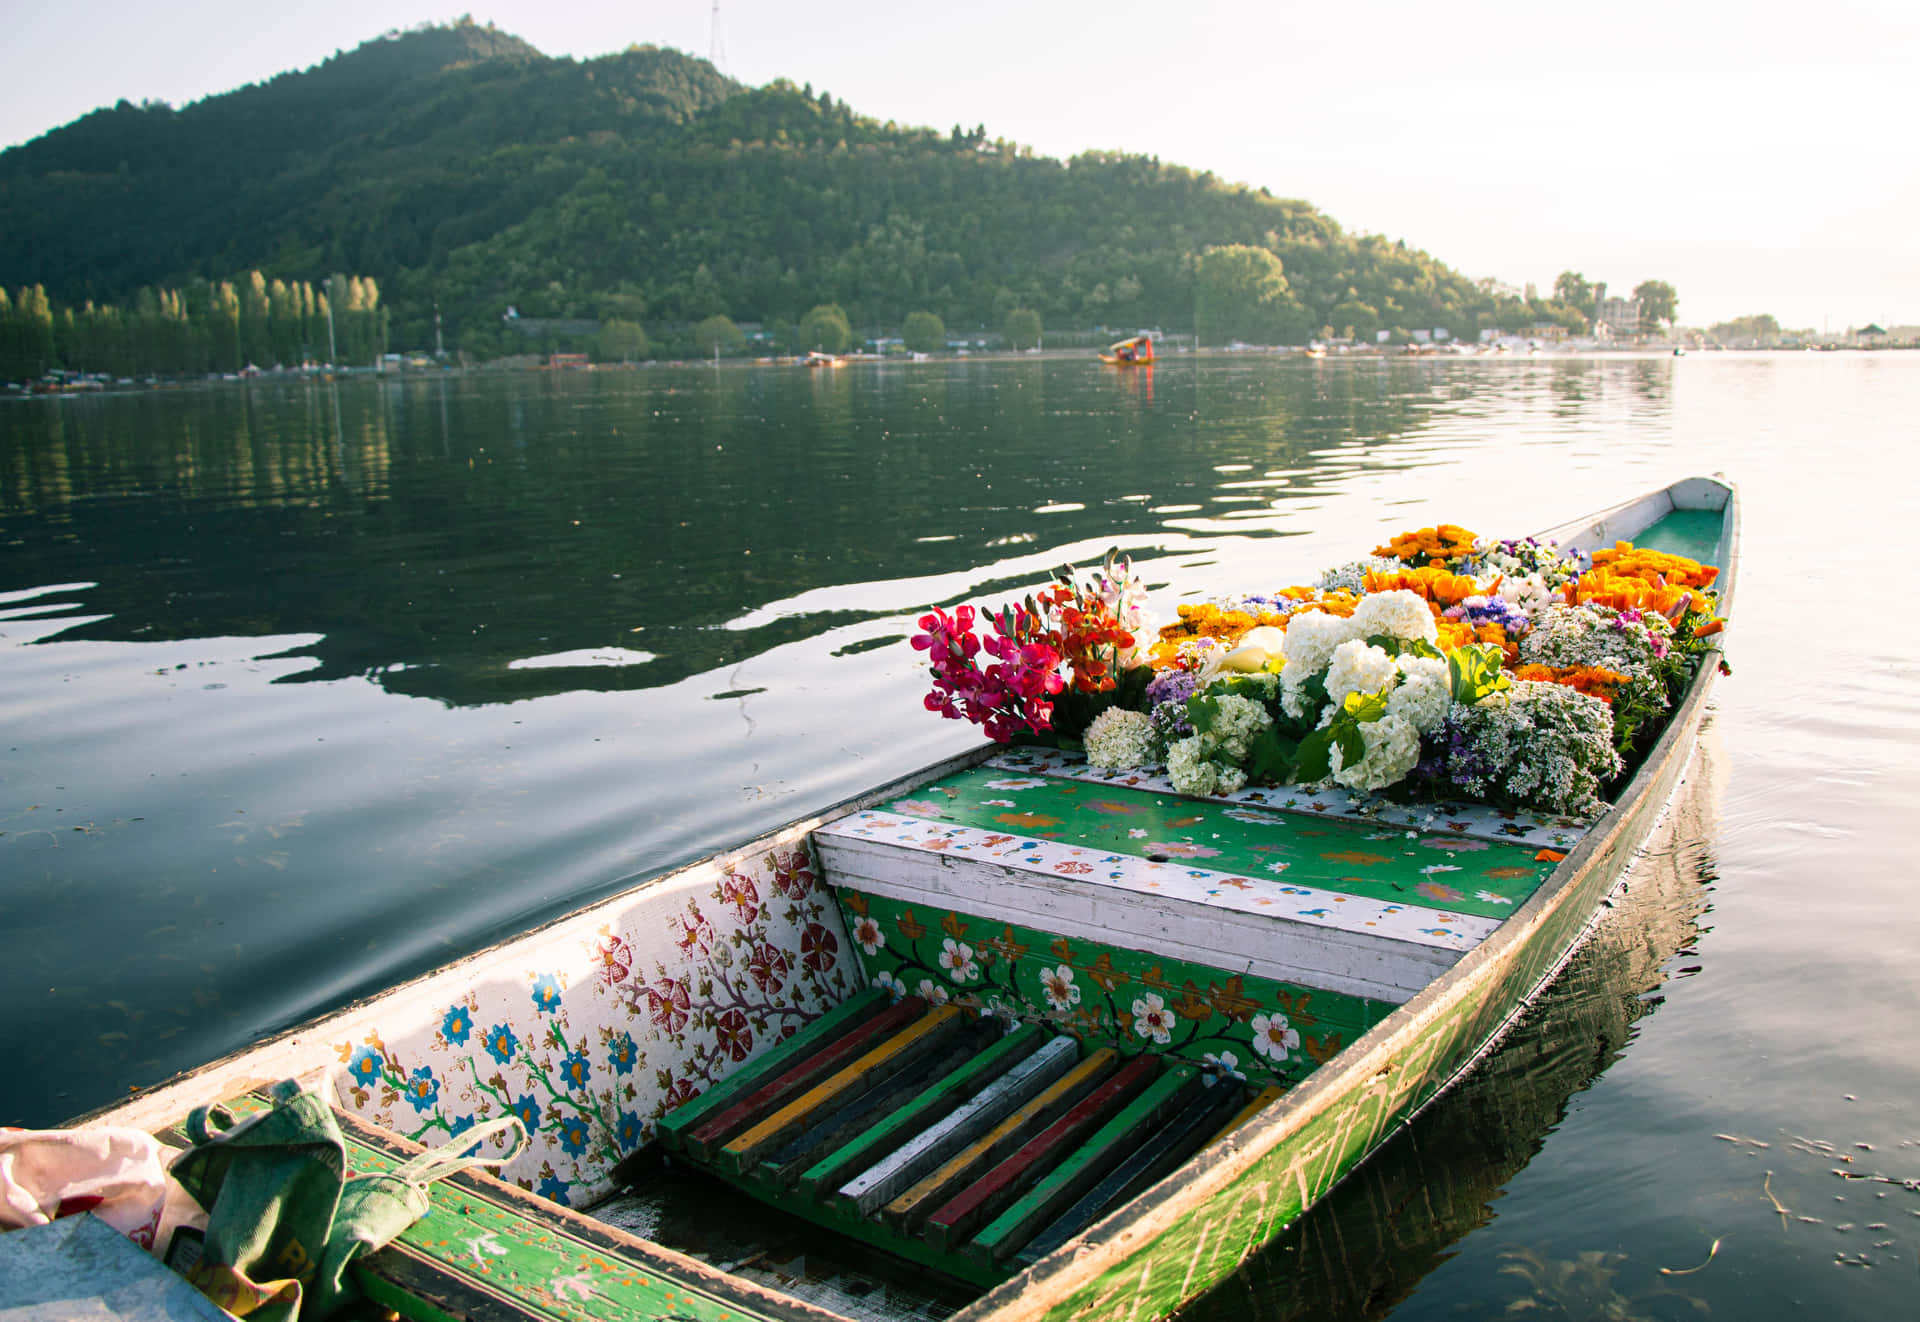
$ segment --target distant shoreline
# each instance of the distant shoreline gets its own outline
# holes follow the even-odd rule
[[[256,372],[184,377],[107,380],[95,377],[55,386],[0,383],[0,400],[59,399],[99,395],[301,381],[376,380],[420,381],[443,377],[542,373],[562,377],[613,372],[703,369],[711,370],[774,369],[829,373],[875,367],[925,367],[971,363],[1078,362],[1104,367],[1093,349],[1026,351],[976,351],[965,355],[943,354],[916,359],[895,355],[845,355],[833,366],[811,366],[797,358],[651,359],[638,362],[553,366],[523,363],[437,364],[427,367],[262,369]],[[1679,355],[1670,347],[1544,347],[1532,352],[1461,351],[1442,347],[1411,352],[1405,349],[1331,348],[1323,357],[1309,358],[1300,347],[1171,349],[1160,354],[1155,363],[1200,359],[1295,359],[1321,366],[1337,362],[1406,363],[1514,363],[1590,359],[1667,359],[1679,356],[1900,353],[1920,347],[1904,345],[1866,346],[1688,347]],[[1117,373],[1136,373],[1154,364],[1111,367]]]

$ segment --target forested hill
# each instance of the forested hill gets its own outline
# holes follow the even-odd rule
[[[180,108],[120,102],[0,155],[0,287],[42,284],[55,303],[128,302],[142,286],[186,287],[255,270],[296,282],[347,270],[377,278],[400,345],[430,343],[435,304],[445,316],[449,345],[496,350],[507,305],[530,317],[633,320],[668,328],[723,312],[737,321],[792,322],[817,303],[840,303],[857,327],[898,327],[911,311],[932,311],[953,327],[998,326],[1012,308],[1036,309],[1049,327],[1156,324],[1201,328],[1248,338],[1299,339],[1316,332],[1445,326],[1459,334],[1554,313],[1494,296],[1425,254],[1377,237],[1352,235],[1312,207],[1144,157],[1090,153],[1062,163],[974,131],[902,128],[785,81],[750,90],[690,55],[646,46],[587,61],[549,58],[513,36],[468,23],[386,36],[313,67]]]

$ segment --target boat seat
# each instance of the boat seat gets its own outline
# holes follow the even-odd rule
[[[910,995],[896,1002],[877,989],[847,1005],[836,1023],[803,1042],[796,1037],[659,1122],[660,1141],[671,1159],[698,1167],[768,1204],[979,1287],[996,1284],[1130,1198],[1281,1092],[1278,1087],[1261,1092],[1188,1063],[1145,1054],[1130,1057],[1033,1024],[1020,1025]]]
[[[1216,969],[1332,991],[1390,1005],[1403,1002],[1457,962],[1532,894],[1577,836],[1575,828],[1481,812],[1473,818],[1427,810],[1415,821],[1355,817],[1323,799],[1301,809],[1289,791],[1250,791],[1221,800],[1184,797],[1153,777],[1092,778],[1083,759],[1048,750],[1019,750],[828,823],[812,835],[824,874],[833,886],[937,912],[955,910],[1064,937],[1102,942],[1124,932],[1131,948]]]

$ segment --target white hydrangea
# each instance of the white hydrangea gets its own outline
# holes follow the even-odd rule
[[[1146,765],[1155,761],[1154,752],[1155,737],[1151,718],[1148,714],[1114,707],[1098,714],[1085,731],[1084,740],[1088,763],[1104,769],[1119,769]]]
[[[1233,793],[1246,784],[1246,775],[1243,769],[1211,760],[1210,740],[1202,736],[1194,736],[1178,741],[1169,748],[1167,759],[1169,779],[1179,793],[1197,797],[1207,797]]]
[[[1447,662],[1441,659],[1404,656],[1397,660],[1401,678],[1388,697],[1387,715],[1404,717],[1423,735],[1437,730],[1444,721],[1451,701],[1451,676]]]
[[[1312,677],[1313,672],[1299,670],[1290,665],[1282,672],[1281,697],[1283,708],[1288,716],[1296,720],[1301,720],[1315,715],[1309,704],[1309,700],[1304,690],[1305,681]]]
[[[1223,694],[1216,698],[1217,707],[1210,734],[1201,737],[1212,742],[1212,750],[1236,762],[1246,759],[1251,751],[1252,740],[1272,724],[1272,718],[1262,703],[1232,694]]]
[[[1417,593],[1402,589],[1370,594],[1362,598],[1351,617],[1355,637],[1363,638],[1384,635],[1408,641],[1418,639],[1433,643],[1438,639],[1437,623],[1427,602]]]
[[[1317,672],[1326,666],[1335,648],[1347,641],[1361,637],[1349,620],[1320,611],[1298,612],[1290,617],[1281,649],[1286,663],[1286,670],[1303,677]]]
[[[1388,787],[1402,780],[1418,764],[1421,754],[1420,734],[1406,717],[1389,714],[1376,721],[1360,723],[1359,729],[1366,750],[1362,760],[1350,766],[1344,766],[1340,747],[1336,741],[1331,754],[1332,779],[1337,783],[1359,791],[1372,791]]]
[[[1329,704],[1337,709],[1349,694],[1378,692],[1394,682],[1399,672],[1393,657],[1379,647],[1370,645],[1359,639],[1351,639],[1334,648],[1325,682]]]

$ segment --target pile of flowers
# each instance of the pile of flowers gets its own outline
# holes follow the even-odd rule
[[[1083,746],[1091,763],[1108,769],[1164,765],[1176,789],[1195,795],[1230,793],[1248,784],[1330,784],[1405,797],[1477,799],[1505,807],[1576,816],[1596,814],[1606,793],[1651,746],[1691,677],[1717,647],[1716,567],[1625,543],[1583,557],[1535,539],[1488,540],[1452,523],[1396,536],[1369,556],[1330,570],[1312,585],[1179,607],[1178,618],[1149,639],[1140,579],[1113,551],[1086,585],[1067,567],[1042,593],[982,617],[966,606],[924,615],[912,645],[928,653],[934,675],[928,709],[977,722],[997,741],[1041,741]]]

